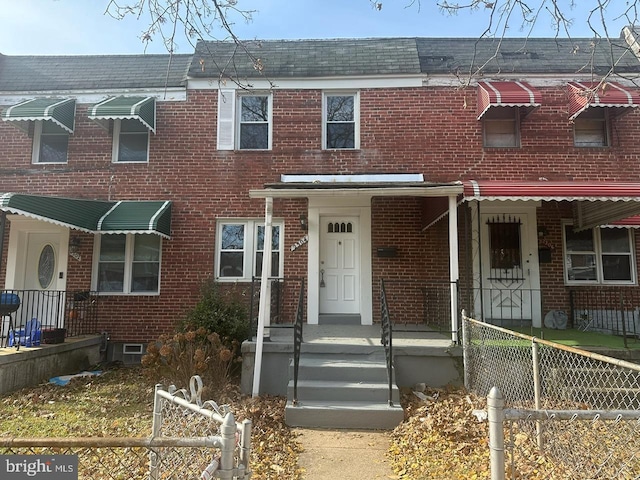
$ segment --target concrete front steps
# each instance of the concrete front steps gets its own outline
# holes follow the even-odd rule
[[[302,427],[372,429],[393,429],[404,419],[404,413],[400,405],[398,389],[393,382],[392,396],[393,406],[389,406],[389,391],[384,353],[319,353],[307,354],[303,352],[300,359],[298,385],[298,403],[293,405],[293,361],[290,366],[290,379],[287,390],[288,399],[285,411],[285,420],[288,425]]]

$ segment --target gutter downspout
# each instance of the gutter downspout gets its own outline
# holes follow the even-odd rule
[[[273,214],[273,197],[265,197],[265,222],[264,243],[262,263],[258,320],[258,325],[256,339],[256,349],[255,353],[252,398],[259,395],[264,337],[265,329],[265,324],[269,323],[270,315],[270,286],[269,279],[271,275],[272,216]]]

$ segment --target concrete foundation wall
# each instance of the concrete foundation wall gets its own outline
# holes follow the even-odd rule
[[[0,357],[0,395],[26,387],[40,384],[55,376],[77,373],[99,363],[101,359],[101,339],[100,335],[83,338],[75,338],[71,341],[56,345],[48,345],[34,348],[6,349]]]

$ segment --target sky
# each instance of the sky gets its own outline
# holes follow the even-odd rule
[[[239,18],[232,19],[234,32],[240,39],[299,39],[389,37],[479,37],[487,26],[487,13],[482,11],[465,11],[453,16],[442,12],[436,5],[435,0],[381,0],[382,10],[372,8],[370,0],[237,0],[237,7],[254,11],[252,22],[246,22]],[[109,0],[0,0],[0,53],[7,55],[78,55],[168,53],[160,37],[156,37],[146,48],[140,37],[148,25],[145,18],[117,20],[105,14]],[[572,37],[592,37],[586,22],[587,6],[596,0],[578,0],[579,8],[571,10],[567,7],[568,16],[575,19],[570,33]],[[546,15],[537,24],[531,36],[554,36],[550,18]],[[624,19],[615,19],[619,12],[611,12],[608,24],[610,35],[618,36],[622,27],[627,23]],[[176,53],[193,53],[193,48],[186,37],[178,35]],[[512,27],[506,36],[523,37],[527,35],[518,22],[512,22]],[[214,32],[215,39],[225,39],[223,32]],[[118,0],[122,4],[132,4],[138,0]],[[571,0],[559,0],[568,5]]]

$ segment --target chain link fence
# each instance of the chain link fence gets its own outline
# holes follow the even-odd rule
[[[248,419],[240,423],[236,422],[228,406],[219,406],[213,401],[201,402],[202,382],[198,376],[191,378],[190,391],[171,387],[166,391],[158,384],[155,391],[152,436],[148,438],[109,438],[95,437],[73,438],[0,438],[0,455],[78,455],[78,480],[132,480],[199,479],[206,480],[214,478],[245,480],[250,478],[249,458],[251,445],[251,423]]]
[[[539,339],[471,319],[463,314],[463,333],[465,372],[465,387],[482,397],[492,393],[488,400],[490,421],[490,447],[492,454],[492,479],[640,479],[640,365]],[[506,458],[494,459],[502,451]],[[491,402],[498,402],[493,413]]]

